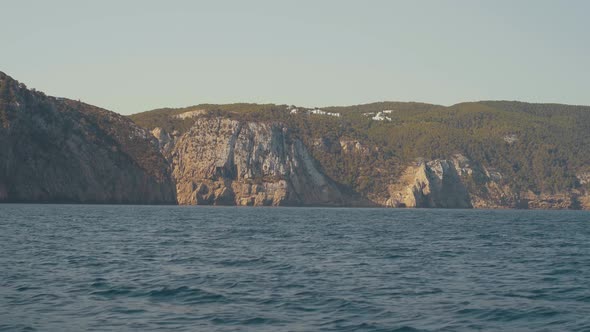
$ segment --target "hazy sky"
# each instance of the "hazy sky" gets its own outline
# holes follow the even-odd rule
[[[0,69],[29,86],[53,95],[77,99],[125,114],[161,107],[182,107],[200,103],[267,102],[308,106],[345,105],[387,100],[428,102],[448,105],[463,101],[501,99],[590,105],[590,1],[516,1],[475,1],[392,1],[301,1],[243,1],[56,1],[0,0]]]

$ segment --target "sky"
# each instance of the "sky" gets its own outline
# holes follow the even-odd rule
[[[438,0],[426,1],[364,0],[352,1],[340,0],[158,1],[0,0],[0,70],[27,85],[50,95],[78,99],[125,115],[162,107],[181,107],[204,103],[225,103],[246,102],[288,104],[310,107],[357,104],[380,101],[418,101],[445,105],[478,100],[512,100],[590,105],[590,1],[580,0],[557,1],[533,0]]]

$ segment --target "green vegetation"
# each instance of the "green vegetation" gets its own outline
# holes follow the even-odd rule
[[[458,104],[448,107],[419,103],[385,102],[345,107],[327,107],[323,111],[341,113],[342,117],[308,114],[305,109],[299,108],[297,114],[291,114],[288,105],[233,104],[229,105],[201,105],[180,109],[161,109],[130,116],[136,123],[147,128],[160,127],[168,131],[178,130],[182,132],[189,129],[195,118],[180,119],[172,116],[195,110],[203,110],[202,116],[223,116],[245,121],[281,122],[296,136],[303,140],[326,173],[341,184],[361,193],[382,193],[389,183],[399,176],[405,167],[418,159],[448,158],[457,153],[463,154],[474,162],[489,169],[501,172],[505,182],[517,191],[531,190],[536,193],[553,193],[580,187],[576,175],[590,168],[590,156],[587,152],[590,145],[590,107],[549,104],[533,104],[505,101],[484,101]],[[391,110],[386,115],[392,120],[376,121],[365,113],[376,113],[385,110]],[[357,148],[345,152],[342,142],[348,142]]]
[[[4,74],[0,72],[0,127],[7,127],[9,122],[8,115],[6,110],[10,101],[10,94],[9,85]]]
[[[184,132],[190,128],[194,122],[194,117],[180,118],[178,115],[191,112],[200,112],[199,116],[210,117],[216,117],[220,116],[231,117],[238,117],[245,120],[252,120],[271,119],[276,115],[279,120],[280,115],[284,115],[286,110],[286,106],[279,106],[271,104],[262,105],[258,104],[252,104],[241,103],[237,104],[220,105],[208,104],[202,104],[185,108],[176,108],[178,109],[168,108],[158,109],[137,114],[131,116],[132,120],[142,127],[152,129],[156,127],[160,127],[168,132],[172,132],[176,130],[180,132]]]

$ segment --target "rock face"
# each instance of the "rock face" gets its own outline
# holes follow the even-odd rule
[[[511,168],[503,164],[494,164],[513,178],[458,153],[443,159],[421,160],[405,167],[407,160],[419,156],[418,151],[406,156],[404,149],[384,150],[380,143],[383,127],[375,127],[377,140],[372,140],[363,132],[335,120],[341,114],[314,110],[300,114],[292,108],[282,108],[276,105],[257,113],[252,109],[261,106],[245,104],[230,105],[224,110],[208,105],[177,110],[171,109],[155,110],[133,118],[151,131],[143,129],[126,117],[86,104],[62,98],[54,98],[32,90],[0,72],[0,202],[39,202],[230,205],[259,206],[376,206],[433,208],[503,208],[558,209],[590,209],[590,171],[585,160],[576,170],[575,179],[568,177],[567,187],[548,186],[515,181]],[[502,144],[514,148],[527,137],[510,132],[502,137]],[[550,193],[516,189],[525,188],[568,188],[564,192]],[[552,148],[546,150],[548,160],[554,157]],[[548,161],[541,159],[541,171]],[[329,119],[314,118],[326,115]]]
[[[139,127],[125,117],[87,104],[61,98],[48,97],[42,93],[30,90],[0,71],[0,202],[53,202],[98,203],[163,204],[172,204],[176,203],[174,183],[171,178],[168,164],[159,151],[157,140],[145,130]]]
[[[391,175],[385,170],[375,170],[382,180],[393,182],[383,194],[370,192],[364,197],[346,190],[323,172],[319,161],[314,159],[304,144],[293,136],[288,128],[278,123],[240,121],[222,117],[201,117],[199,113],[194,119],[194,123],[188,131],[168,133],[157,127],[151,132],[159,141],[161,150],[171,164],[173,176],[176,182],[178,202],[182,204],[269,206],[293,205],[415,207],[420,208],[474,208],[491,209],[514,208],[547,209],[589,209],[590,200],[583,190],[558,194],[515,192],[500,172],[484,167],[460,154],[455,155],[448,159],[422,160],[408,166],[399,179]],[[311,148],[328,153],[336,152],[359,159],[379,151],[354,140],[333,140],[325,138],[311,141]],[[361,161],[356,167],[364,167]]]
[[[301,141],[293,137],[287,128],[277,123],[245,122],[223,118],[198,118],[190,129],[182,134],[177,133],[169,134],[158,127],[151,132],[159,139],[161,150],[168,159],[173,169],[172,174],[176,182],[178,203],[185,204],[267,206],[306,205],[331,206],[360,205],[363,201],[342,190],[336,183],[324,175]]]
[[[461,180],[459,170],[454,161],[444,160],[435,160],[428,162],[422,162],[415,166],[410,166],[405,172],[399,184],[391,186],[390,191],[390,198],[386,201],[386,206],[397,207],[443,208],[470,208],[473,206],[468,192]]]
[[[526,192],[515,192],[506,184],[502,181],[503,177],[500,173],[480,166],[473,163],[463,155],[458,154],[447,160],[421,161],[407,168],[403,175],[396,184],[389,186],[389,198],[380,204],[391,207],[446,208],[475,208],[488,209],[509,208],[532,209],[590,209],[590,197],[582,191],[576,190],[566,193],[558,193],[554,194]]]

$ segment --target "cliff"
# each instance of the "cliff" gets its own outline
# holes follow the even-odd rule
[[[515,191],[509,186],[500,172],[487,169],[471,161],[461,154],[457,154],[446,160],[421,161],[408,167],[401,178],[393,185],[389,186],[389,198],[381,204],[390,207],[447,208],[469,208],[492,209],[504,208],[533,209],[589,209],[588,197],[584,190],[575,190],[558,193],[535,193],[531,191]]]
[[[448,208],[469,208],[473,207],[469,193],[461,179],[460,172],[455,165],[454,160],[435,160],[427,162],[421,162],[415,166],[411,166],[405,171],[398,184],[390,186],[389,194],[390,196],[385,203],[386,206],[395,207]]]
[[[463,103],[447,107],[426,104],[386,102],[348,107],[335,107],[322,110],[283,105],[232,104],[228,105],[204,104],[182,109],[161,109],[133,115],[132,119],[158,137],[161,149],[171,165],[180,204],[376,206],[434,208],[473,208],[590,209],[589,188],[590,160],[585,150],[590,144],[590,107],[510,102]]]
[[[162,204],[172,204],[176,202],[174,185],[170,175],[169,166],[159,151],[157,141],[151,134],[128,119],[115,113],[76,101],[51,97],[30,89],[0,71],[0,202],[52,202],[97,203]]]
[[[129,118],[77,101],[46,96],[0,73],[0,202],[40,202],[231,205],[260,206],[368,206],[446,208],[590,209],[590,155],[586,153],[590,142],[590,107],[512,102],[489,102],[463,103],[447,107],[427,104],[388,102],[323,109],[267,104],[200,105],[182,109],[163,109],[137,114]]]
[[[176,185],[179,204],[235,205],[258,206],[291,206],[298,205],[335,206],[368,205],[368,201],[355,196],[344,190],[323,173],[302,142],[291,135],[289,128],[275,122],[270,123],[241,121],[218,117],[196,118],[190,129],[182,133],[176,131],[170,134],[160,128],[156,128],[151,132],[159,139],[161,150],[171,164]]]

